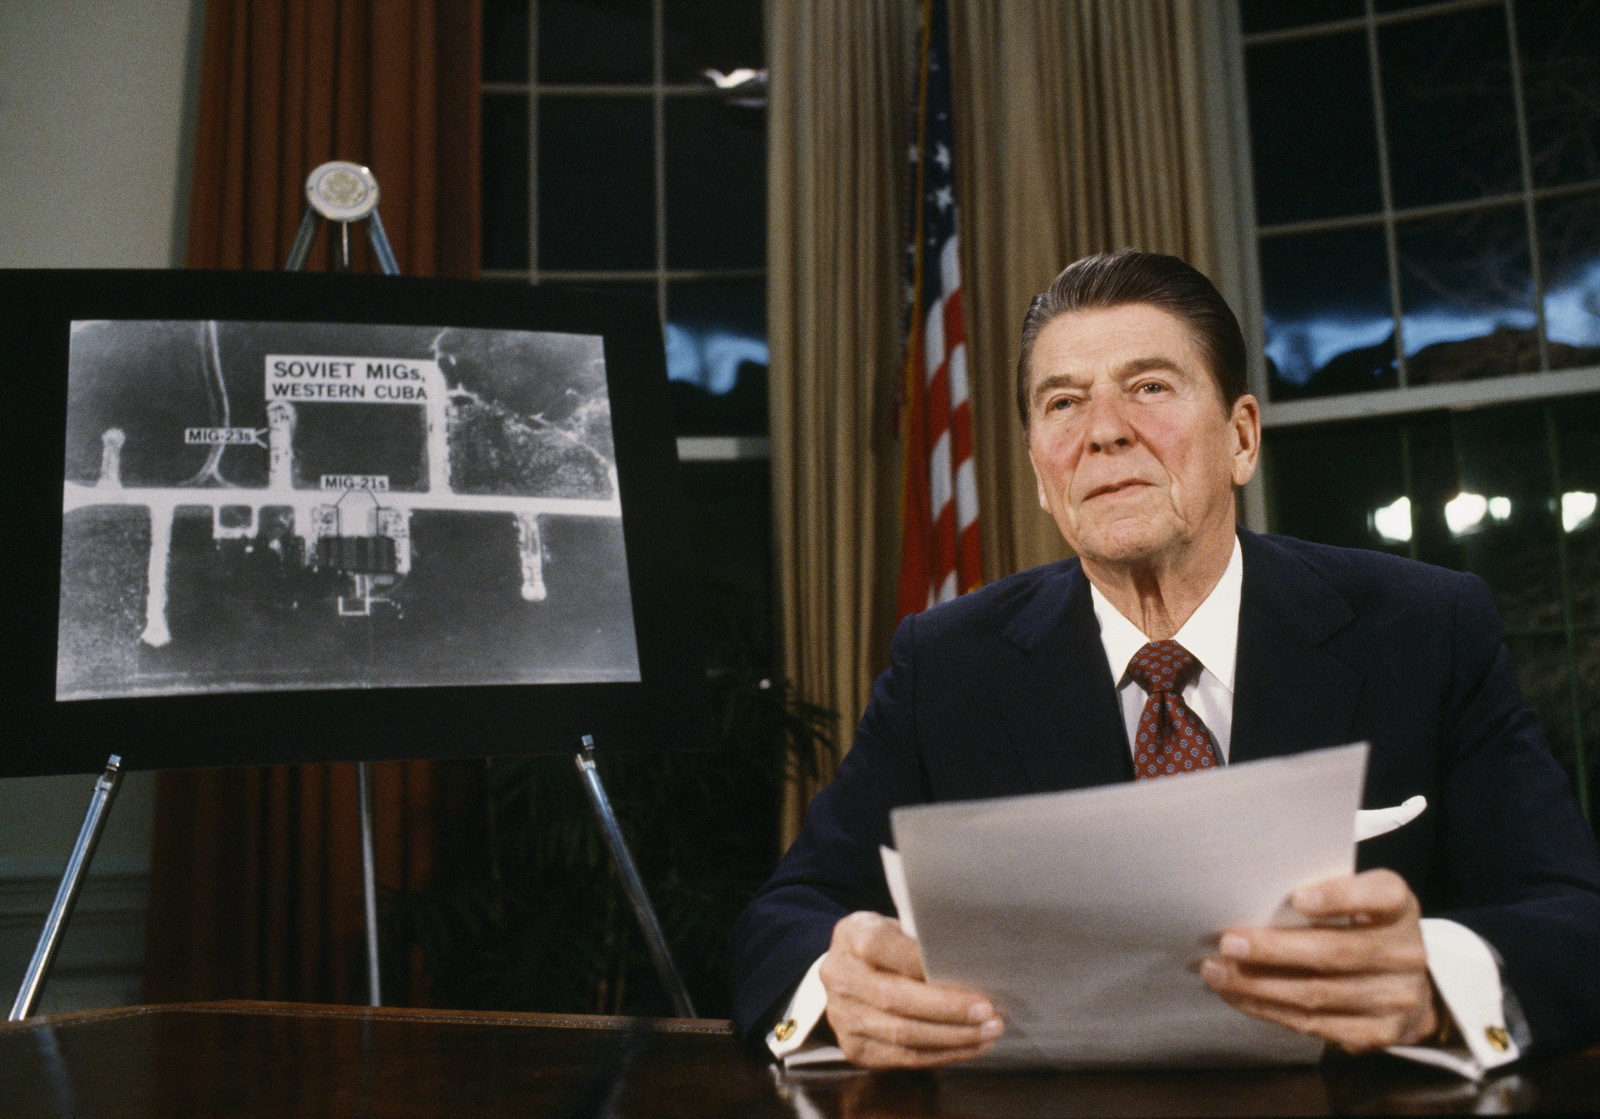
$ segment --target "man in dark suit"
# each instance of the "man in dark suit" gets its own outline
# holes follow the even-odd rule
[[[1382,1048],[1466,1070],[1504,1063],[1533,1045],[1555,1047],[1600,1037],[1600,852],[1514,681],[1488,589],[1477,578],[1381,555],[1240,532],[1233,491],[1253,476],[1260,444],[1259,405],[1245,390],[1245,346],[1235,318],[1209,281],[1176,258],[1126,251],[1074,263],[1034,302],[1024,326],[1017,393],[1041,500],[1078,558],[1018,574],[903,622],[849,755],[809,809],[802,834],[734,929],[735,1028],[780,1056],[830,1030],[847,1059],[872,1067],[922,1067],[970,1059],[989,1048],[1005,1027],[984,994],[927,982],[917,947],[894,919],[876,848],[890,842],[889,810],[904,804],[1042,792],[1142,779],[1365,739],[1372,745],[1363,804],[1376,809],[1422,794],[1430,807],[1418,821],[1360,846],[1357,873],[1302,888],[1292,899],[1311,927],[1227,929],[1202,973],[1208,985],[1239,1010],[1359,1052]]]

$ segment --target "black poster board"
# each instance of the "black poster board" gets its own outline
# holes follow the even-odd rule
[[[588,733],[602,750],[701,748],[709,743],[710,723],[659,324],[646,306],[517,284],[367,276],[175,271],[0,271],[0,335],[8,344],[9,428],[1,442],[8,529],[1,562],[7,659],[0,776],[97,771],[114,752],[132,769],[570,751]]]

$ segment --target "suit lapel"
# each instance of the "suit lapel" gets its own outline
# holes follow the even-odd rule
[[[1001,657],[1007,662],[996,666],[1001,714],[1033,791],[1052,791],[1132,780],[1132,763],[1111,676],[1101,642],[1086,579],[1075,561],[1063,567],[1005,627]]]
[[[1244,566],[1230,762],[1240,762],[1346,743],[1352,738],[1361,686],[1361,675],[1319,646],[1355,618],[1347,602],[1295,556],[1266,538],[1241,532]]]

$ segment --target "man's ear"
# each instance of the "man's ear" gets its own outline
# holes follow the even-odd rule
[[[1243,486],[1251,480],[1257,468],[1261,443],[1261,427],[1259,402],[1253,395],[1243,394],[1236,400],[1231,410],[1229,424],[1233,434],[1232,477],[1234,486]]]

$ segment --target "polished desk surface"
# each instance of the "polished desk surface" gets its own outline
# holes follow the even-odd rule
[[[1288,1115],[1600,1111],[1600,1048],[1527,1062],[1475,1086],[1434,1070],[1385,1057],[1333,1058],[1314,1068],[1200,1071],[997,1074],[960,1073],[878,1074],[851,1071],[783,1076],[742,1052],[721,1020],[652,1020],[536,1014],[429,1011],[236,1002],[139,1007],[58,1015],[0,1025],[0,1113],[9,1119],[28,1117],[257,1116],[475,1116],[828,1117],[969,1116],[974,1117]]]

